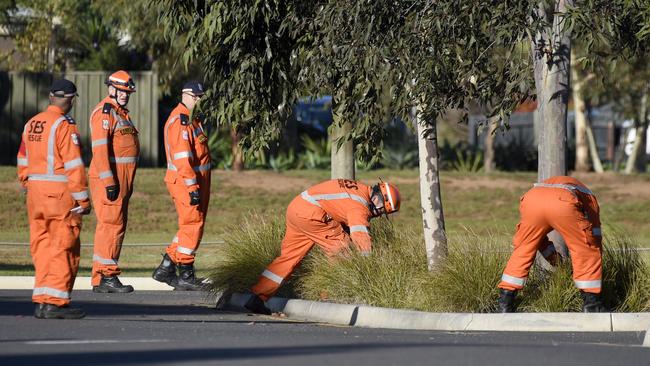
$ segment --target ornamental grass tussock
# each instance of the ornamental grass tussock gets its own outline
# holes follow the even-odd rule
[[[495,312],[498,295],[497,285],[510,254],[511,248],[501,235],[486,234],[480,235],[469,231],[449,236],[449,252],[447,260],[434,271],[428,271],[422,234],[409,229],[396,229],[388,219],[376,219],[372,224],[373,252],[369,257],[360,256],[353,248],[334,258],[328,258],[315,246],[277,295],[312,300],[438,312]],[[225,291],[245,292],[256,282],[261,272],[280,252],[280,246],[284,233],[284,221],[279,219],[269,219],[252,213],[241,225],[231,228],[223,246],[213,254],[220,259],[209,276],[213,293]],[[605,238],[603,258],[603,296],[605,304],[615,312],[634,312],[650,310],[650,279],[648,266],[638,252],[631,250],[634,242],[619,232]],[[533,266],[526,288],[518,296],[519,312],[555,312],[580,311],[582,303],[579,292],[573,285],[570,262],[564,262],[551,273]]]

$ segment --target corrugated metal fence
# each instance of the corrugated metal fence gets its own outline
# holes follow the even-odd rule
[[[0,71],[0,164],[15,165],[17,152],[23,127],[27,120],[47,107],[48,103],[48,92],[54,76],[49,73],[24,73]],[[159,137],[158,98],[157,75],[151,71],[129,72],[136,84],[138,91],[130,99],[128,106],[131,116],[140,133],[141,152],[140,166],[154,166],[159,164]],[[79,96],[73,109],[70,114],[77,122],[84,144],[84,161],[89,164],[91,155],[88,123],[90,114],[94,106],[107,95],[107,89],[103,82],[108,72],[100,71],[70,72],[63,76],[76,84]]]

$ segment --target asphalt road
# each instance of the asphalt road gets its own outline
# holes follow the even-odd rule
[[[206,365],[223,364],[246,365],[357,365],[511,365],[524,366],[543,365],[650,365],[650,348],[641,348],[644,332],[608,333],[543,333],[410,331],[338,327],[309,323],[295,322],[279,317],[254,316],[241,313],[215,310],[212,302],[199,293],[179,292],[141,292],[114,295],[94,294],[88,290],[74,292],[74,305],[84,308],[88,316],[81,320],[39,320],[32,317],[33,307],[30,301],[31,290],[1,290],[0,295],[0,366],[27,365]]]

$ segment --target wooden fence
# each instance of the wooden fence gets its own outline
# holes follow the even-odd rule
[[[0,72],[0,165],[15,165],[17,152],[23,127],[27,120],[47,107],[49,88],[55,75],[48,73]],[[158,166],[161,160],[159,136],[158,99],[157,74],[150,71],[130,72],[137,86],[137,92],[132,95],[128,105],[131,116],[140,133],[141,152],[140,159],[140,166]],[[89,128],[89,116],[94,106],[107,95],[107,90],[104,81],[108,72],[100,71],[68,72],[62,76],[76,83],[79,96],[70,114],[77,122],[82,138],[84,149],[84,161],[88,164],[91,158]]]

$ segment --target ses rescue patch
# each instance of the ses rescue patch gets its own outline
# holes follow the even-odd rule
[[[80,144],[80,137],[77,133],[73,133],[72,132],[71,137],[73,144],[79,146]]]
[[[105,119],[103,120],[102,121],[102,128],[105,130],[109,130],[110,128],[110,124],[109,120]]]
[[[131,127],[125,127],[127,128],[122,128],[118,130],[121,135],[132,135],[136,134],[136,132],[135,128]]]
[[[189,132],[185,130],[183,130],[182,133],[182,137],[184,140],[188,140],[189,142]]]

